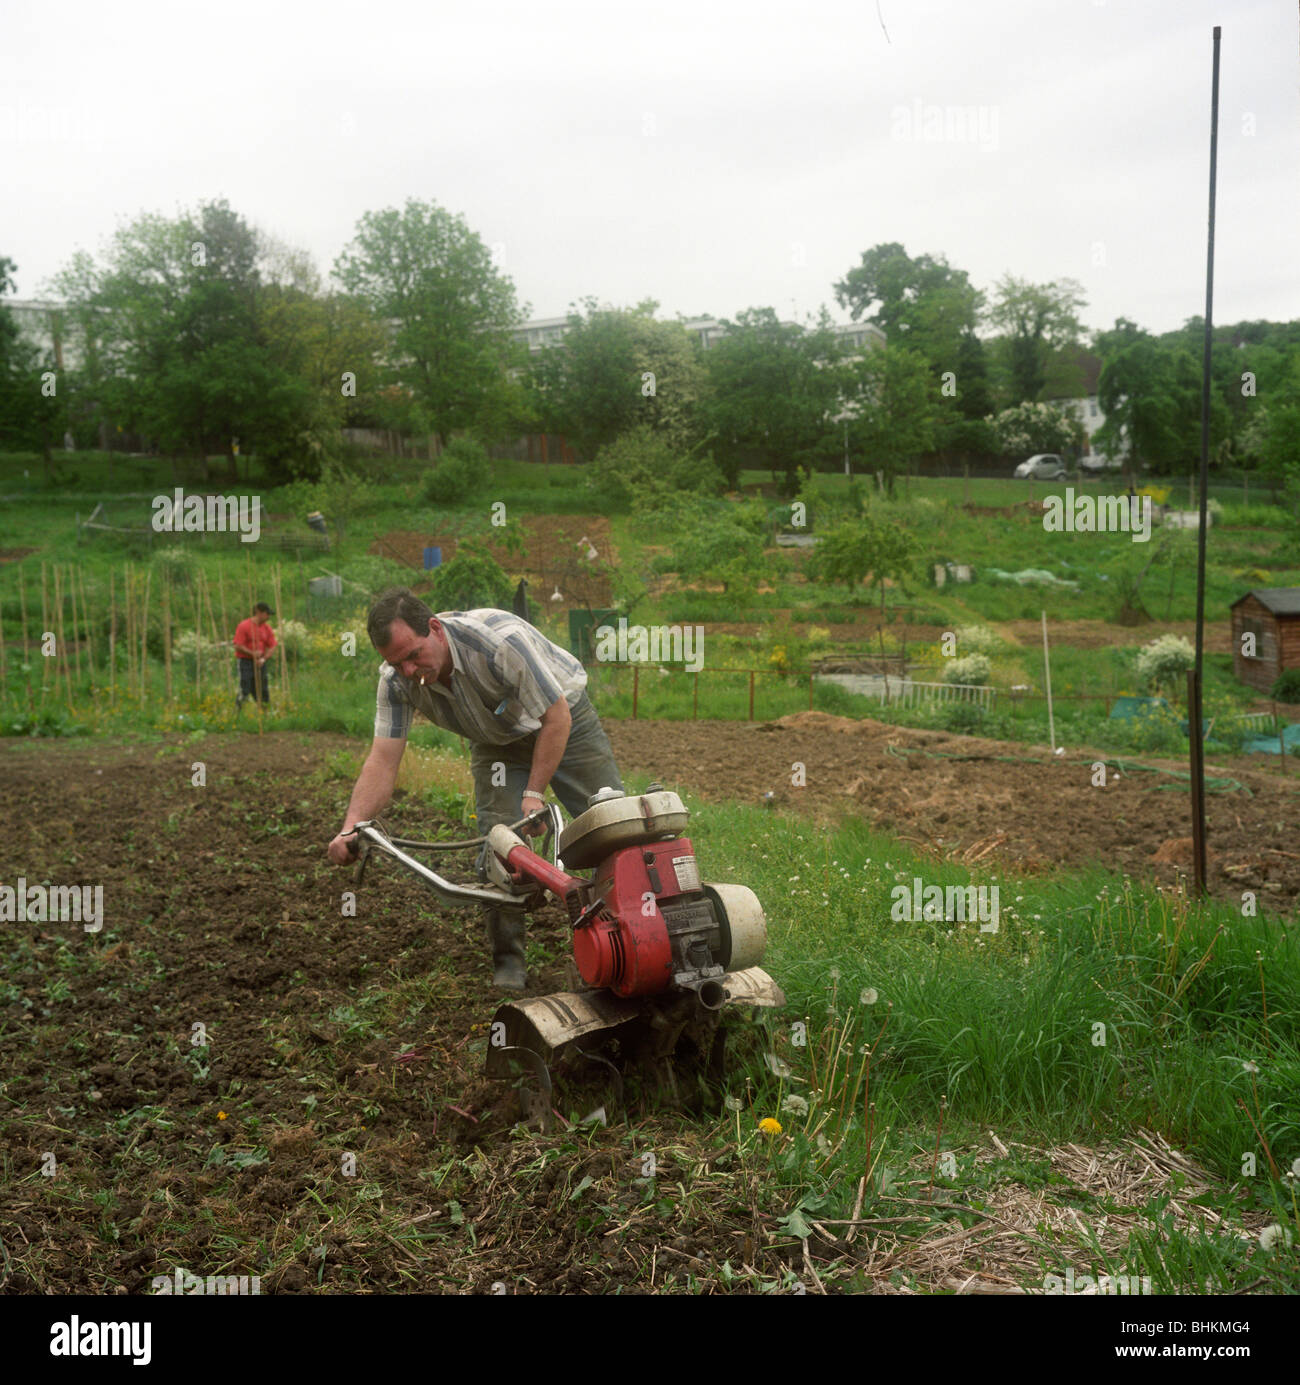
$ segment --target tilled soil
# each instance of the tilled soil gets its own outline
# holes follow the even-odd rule
[[[760,802],[769,791],[775,806],[828,816],[858,812],[883,830],[942,855],[1005,864],[1026,871],[1095,864],[1168,883],[1192,871],[1190,789],[1185,763],[1138,755],[1117,757],[1082,747],[1056,758],[1049,750],[808,711],[774,721],[749,723],[624,721],[607,725],[619,765],[654,773],[665,784],[687,786],[706,799]],[[1208,885],[1214,895],[1239,902],[1244,890],[1256,891],[1262,907],[1285,914],[1300,895],[1300,769],[1258,768],[1259,756],[1208,766],[1206,775],[1238,784],[1212,784],[1207,800]],[[1109,760],[1105,787],[1093,786],[1095,762]],[[806,786],[791,786],[800,765]]]
[[[608,564],[617,565],[617,554],[611,544],[609,518],[597,515],[543,515],[525,517],[518,522],[523,532],[523,552],[515,553],[488,537],[485,545],[495,560],[509,573],[527,577],[532,600],[549,611],[553,592],[559,590],[566,606],[607,607],[612,599]],[[459,540],[430,531],[393,530],[376,539],[368,551],[405,563],[421,571],[425,546],[440,546],[442,563],[450,562],[457,555]],[[596,558],[588,558],[589,547],[595,549]]]
[[[0,1195],[0,1291],[146,1293],[156,1275],[258,1275],[262,1292],[610,1290],[635,1283],[679,1284],[692,1263],[720,1264],[736,1250],[653,1191],[626,1125],[594,1126],[531,1144],[510,1139],[521,1110],[510,1086],[482,1075],[489,1021],[504,995],[490,986],[490,956],[477,909],[449,909],[390,861],[371,864],[351,918],[342,911],[353,873],[326,863],[322,850],[342,814],[356,764],[323,774],[329,756],[358,749],[345,738],[278,733],[155,747],[0,741],[0,776],[7,818],[4,882],[102,885],[103,929],[89,933],[78,922],[7,921],[0,1003],[0,1144],[7,1160]],[[566,989],[567,921],[555,905],[530,916],[531,990]],[[711,1172],[681,1146],[680,1114],[639,1121],[637,1139],[655,1142],[659,1188]],[[397,834],[427,839],[435,827],[426,805],[399,797],[384,821]],[[469,861],[461,854],[447,873],[470,880]],[[201,762],[206,786],[191,782]]]
[[[684,1291],[728,1261],[775,1285],[792,1270],[812,1286],[800,1245],[778,1236],[751,1174],[706,1122],[643,1100],[635,1120],[566,1128],[603,1099],[574,1085],[556,1136],[519,1138],[514,1092],[482,1076],[488,1025],[499,1001],[476,911],[447,909],[392,863],[376,863],[347,915],[352,875],[323,861],[323,847],[341,816],[362,747],[341,737],[285,733],[175,740],[161,746],[0,741],[0,782],[7,819],[2,880],[103,886],[103,931],[63,922],[6,921],[0,995],[0,1133],[5,1175],[0,1191],[0,1291],[146,1293],[155,1275],[258,1275],[263,1292],[547,1292]],[[1091,789],[1084,751],[1058,762],[1018,747],[803,713],[772,724],[610,723],[619,763],[714,799],[775,798],[822,817],[848,811],[948,854],[981,853],[1027,870],[1091,860],[1167,878],[1178,869],[1188,814],[1184,792],[1152,792],[1157,774],[1124,772],[1108,789]],[[1297,896],[1296,781],[1231,767],[1251,791],[1209,797],[1215,893],[1256,887],[1281,906]],[[534,990],[564,989],[568,930],[558,908],[547,908],[528,925]],[[399,798],[384,819],[396,833],[425,838],[436,828],[424,803]],[[846,1282],[900,1291],[887,1274]],[[806,765],[807,788],[788,787],[792,762]],[[645,1177],[645,1150],[655,1150],[655,1176]]]

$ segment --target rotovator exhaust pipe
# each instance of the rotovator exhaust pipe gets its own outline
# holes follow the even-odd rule
[[[652,1057],[666,1059],[688,1027],[711,1031],[728,1004],[767,1007],[784,1005],[784,995],[760,966],[766,943],[766,922],[758,899],[746,886],[702,883],[691,841],[682,834],[689,816],[678,795],[652,784],[644,795],[627,795],[608,788],[593,796],[586,811],[558,833],[559,810],[548,808],[553,861],[535,852],[513,827],[499,825],[475,842],[443,844],[394,841],[370,822],[356,825],[361,849],[378,848],[421,876],[443,898],[453,903],[483,902],[502,907],[529,907],[546,891],[564,903],[572,925],[573,961],[586,989],[506,1003],[494,1015],[487,1059],[488,1075],[508,1076],[511,1055],[546,1064],[587,1035],[616,1029],[624,1042],[643,1030],[653,1035]],[[462,886],[444,879],[400,848],[479,845],[481,888]]]

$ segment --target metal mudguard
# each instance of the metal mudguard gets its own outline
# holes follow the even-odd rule
[[[786,1005],[786,997],[781,989],[763,968],[756,966],[727,974],[723,979],[723,985],[726,992],[726,1004],[742,1004],[765,1007],[778,1007]]]
[[[589,1034],[615,1028],[642,1018],[661,996],[622,999],[607,989],[576,993],[566,992],[505,1003],[496,1010],[490,1029],[485,1072],[491,1077],[504,1078],[510,1076],[509,1049],[527,1048],[549,1064],[563,1047]],[[734,1004],[774,1007],[786,1004],[783,992],[762,968],[752,967],[722,977],[726,998],[723,1006]]]

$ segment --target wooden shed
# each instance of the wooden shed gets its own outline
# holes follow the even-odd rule
[[[1278,676],[1286,669],[1300,668],[1300,587],[1253,590],[1233,603],[1231,608],[1235,675],[1238,680],[1267,694]],[[1253,657],[1245,652],[1252,644],[1245,636],[1253,636]]]

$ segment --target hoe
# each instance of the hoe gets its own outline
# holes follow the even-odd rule
[[[606,788],[591,797],[587,810],[565,827],[559,808],[550,805],[510,826],[496,825],[484,837],[458,842],[419,842],[391,837],[376,821],[356,824],[359,885],[370,851],[386,853],[425,882],[445,902],[528,910],[551,894],[566,908],[572,931],[571,990],[510,1001],[498,1007],[489,1030],[486,1071],[492,1078],[510,1078],[521,1067],[525,1119],[549,1133],[552,1128],[552,1068],[578,1061],[600,1064],[611,1073],[616,1099],[623,1097],[619,1062],[645,1065],[674,1098],[678,1095],[674,1058],[716,1083],[722,1076],[724,1032],[719,1020],[729,1006],[776,1007],[785,1004],[784,994],[760,965],[766,945],[766,920],[756,896],[745,886],[702,883],[692,844],[684,834],[689,815],[678,795],[653,783],[643,795],[628,795]],[[409,853],[416,851],[460,850],[478,847],[478,886],[451,882]],[[518,834],[518,829],[539,821],[546,827],[538,852]]]

